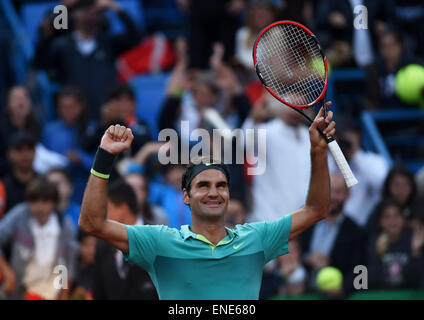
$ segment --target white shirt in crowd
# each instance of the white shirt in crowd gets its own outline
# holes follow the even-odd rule
[[[358,180],[358,184],[349,189],[350,194],[344,205],[345,214],[352,218],[359,226],[364,226],[367,222],[369,216],[381,198],[381,189],[389,170],[389,166],[383,157],[371,152],[366,152],[362,150],[358,150],[349,163],[352,171]],[[339,172],[334,160],[330,155],[329,160],[329,167],[330,173],[335,172]]]
[[[53,273],[53,270],[57,261],[58,245],[60,231],[60,227],[57,215],[56,213],[51,213],[47,221],[44,225],[40,225],[35,218],[31,218],[29,222],[29,226],[34,238],[35,248],[33,255],[24,275],[24,283],[27,291],[41,296],[45,299],[56,299],[60,289],[55,288],[54,284],[54,280],[57,275]]]
[[[251,214],[249,220],[254,221],[268,221],[277,219],[289,214],[303,206],[305,203],[309,184],[311,167],[310,158],[310,144],[308,127],[304,125],[300,125],[296,127],[286,125],[282,120],[278,118],[257,126],[257,129],[266,129],[266,167],[263,174],[253,176],[253,183],[252,191],[253,201],[253,209]],[[252,126],[252,122],[246,121],[243,127],[246,129]]]

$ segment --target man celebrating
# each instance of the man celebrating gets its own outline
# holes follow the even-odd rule
[[[327,217],[329,211],[330,193],[327,159],[327,144],[316,128],[321,127],[327,136],[333,136],[335,132],[335,122],[331,121],[333,112],[329,112],[325,120],[322,108],[309,129],[311,145],[311,177],[306,204],[298,210],[278,220],[238,225],[233,229],[225,228],[225,216],[229,199],[229,186],[230,174],[225,165],[219,162],[191,164],[187,167],[182,180],[183,199],[186,205],[190,206],[192,217],[192,226],[185,225],[179,230],[163,226],[134,226],[126,225],[107,219],[107,184],[109,175],[115,156],[130,147],[133,137],[130,129],[119,125],[110,126],[102,138],[84,195],[79,223],[81,229],[107,242],[124,253],[125,259],[137,264],[147,271],[156,287],[160,299],[258,299],[264,263],[288,252],[288,241],[297,236],[315,223]]]

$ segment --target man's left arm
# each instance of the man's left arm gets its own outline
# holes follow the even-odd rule
[[[300,209],[291,214],[292,219],[289,240],[293,239],[317,222],[327,217],[329,212],[330,200],[330,184],[327,157],[327,143],[317,130],[319,126],[325,135],[330,137],[335,134],[335,122],[331,120],[333,115],[331,111],[327,112],[327,116],[324,120],[324,112],[322,107],[310,127],[309,131],[311,146],[310,154],[311,158],[311,175],[307,197],[305,205]],[[331,102],[327,102],[327,107],[331,106]]]

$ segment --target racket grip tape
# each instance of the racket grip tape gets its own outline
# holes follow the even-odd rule
[[[350,168],[350,167],[339,146],[335,140],[332,141],[328,143],[328,147],[335,161],[345,180],[346,184],[349,188],[357,184],[358,182]]]

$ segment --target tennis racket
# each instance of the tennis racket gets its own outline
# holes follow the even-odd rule
[[[254,44],[253,51],[253,59],[257,75],[267,91],[276,99],[300,113],[311,123],[315,117],[317,107],[322,103],[326,117],[326,111],[325,97],[328,81],[328,75],[327,60],[315,35],[308,29],[299,23],[291,21],[278,21],[268,26],[261,31]],[[349,188],[358,183],[349,166],[338,144],[332,137],[328,137],[318,128],[321,134],[325,137],[330,151]]]

